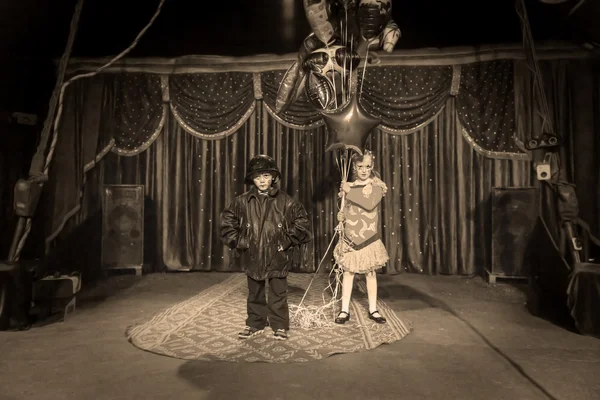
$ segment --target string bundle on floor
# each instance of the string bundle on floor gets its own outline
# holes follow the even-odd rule
[[[327,279],[328,284],[324,289],[315,292],[311,304],[306,304],[304,301],[309,294],[313,282],[316,277],[318,272],[312,278],[301,300],[298,304],[289,304],[290,314],[290,323],[292,327],[307,329],[322,329],[334,327],[334,320],[336,312],[336,305],[340,300],[338,295],[341,284],[341,271],[338,269],[332,269],[328,276],[323,275],[322,279]],[[318,295],[321,294],[321,302],[319,303]]]

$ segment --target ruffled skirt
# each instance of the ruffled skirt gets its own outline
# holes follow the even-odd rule
[[[359,250],[355,250],[342,240],[339,241],[334,250],[334,258],[338,265],[342,267],[344,271],[347,271],[361,274],[365,274],[380,268],[389,261],[389,256],[385,247],[382,241],[379,239],[374,242]]]

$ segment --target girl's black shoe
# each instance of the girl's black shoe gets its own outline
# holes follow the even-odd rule
[[[381,316],[377,317],[373,316],[375,315],[373,314],[380,313],[376,310],[370,313],[369,314],[369,318],[377,323],[382,324],[386,323],[386,319],[385,318]]]
[[[350,316],[349,312],[343,311],[341,311],[335,319],[335,323],[338,324],[343,324],[348,321],[350,320]]]

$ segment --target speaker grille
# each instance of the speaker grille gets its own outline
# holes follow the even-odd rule
[[[103,221],[102,244],[102,265],[113,268],[133,266],[141,266],[143,262],[144,214],[144,189],[142,185],[105,185],[103,192]]]
[[[492,273],[499,275],[518,277],[525,277],[529,275],[530,264],[529,259],[529,250],[532,243],[532,236],[538,216],[538,188],[494,188],[493,192],[492,207]]]

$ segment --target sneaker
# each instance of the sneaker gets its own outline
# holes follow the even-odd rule
[[[273,335],[275,340],[286,340],[288,339],[288,335],[285,329],[279,329],[275,330]]]
[[[238,338],[241,339],[248,339],[257,335],[261,334],[265,330],[246,326],[242,332],[238,333]]]

